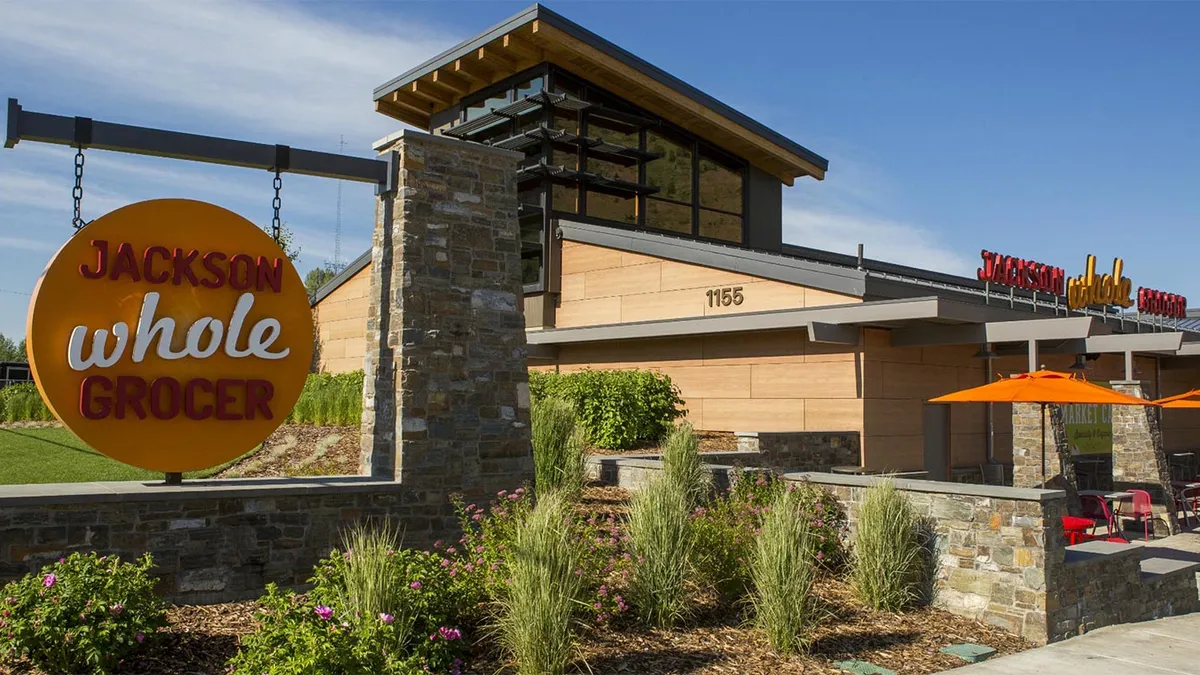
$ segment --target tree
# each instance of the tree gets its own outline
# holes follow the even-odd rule
[[[27,361],[25,340],[23,339],[18,343],[0,333],[0,362],[23,362]]]
[[[286,222],[281,222],[280,228],[279,245],[289,260],[294,264],[298,261],[301,253],[301,247],[295,244],[294,237],[294,233],[288,226]],[[266,229],[268,234],[273,233],[269,225]]]
[[[315,297],[316,291],[335,276],[337,273],[329,263],[322,267],[318,267],[311,270],[305,275],[305,285],[310,298]]]

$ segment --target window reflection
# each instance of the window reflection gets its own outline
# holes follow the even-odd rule
[[[514,100],[519,101],[526,97],[537,93],[543,90],[544,86],[544,79],[541,75],[526,82],[521,84],[516,87],[515,96]]]
[[[590,189],[587,194],[586,209],[588,216],[632,225],[636,225],[638,221],[637,204],[637,199],[611,195],[595,191]]]
[[[740,244],[742,240],[742,217],[700,208],[699,217],[699,236],[712,239],[716,239]]]
[[[741,214],[743,205],[742,192],[743,181],[741,171],[702,153],[699,162],[699,206],[716,209]]]
[[[470,121],[486,114],[490,113],[492,109],[501,107],[505,105],[509,102],[508,91],[504,91],[487,99],[468,105],[466,109],[466,121]]]
[[[692,234],[692,207],[688,205],[682,205],[651,198],[646,198],[646,227],[686,234]]]
[[[692,154],[690,146],[664,136],[656,131],[649,131],[647,135],[647,151],[662,154],[660,158],[647,162],[646,167],[646,183],[660,188],[657,196],[684,202],[692,202]]]

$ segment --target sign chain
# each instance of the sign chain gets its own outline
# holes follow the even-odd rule
[[[72,225],[77,231],[87,224],[81,217],[81,203],[83,195],[82,179],[84,171],[85,159],[82,147],[78,147],[74,162],[74,169],[75,183],[72,191],[73,201],[73,214]]]
[[[274,241],[278,244],[281,239],[281,222],[280,218],[282,181],[280,170],[276,167],[273,184],[274,188],[272,234]]]

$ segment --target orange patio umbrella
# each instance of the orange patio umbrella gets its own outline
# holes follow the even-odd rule
[[[1200,408],[1200,390],[1192,390],[1185,393],[1156,400],[1155,404],[1168,409],[1177,409]]]
[[[1037,403],[1042,405],[1041,427],[1042,437],[1042,479],[1045,479],[1045,405],[1078,404],[1126,405],[1150,406],[1157,403],[1131,396],[1093,384],[1070,374],[1044,370],[1035,372],[1012,375],[988,384],[963,390],[932,399],[930,403],[964,403],[971,402],[994,403]]]

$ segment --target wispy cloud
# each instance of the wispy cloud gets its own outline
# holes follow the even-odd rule
[[[22,238],[0,236],[0,248],[44,252],[52,252],[56,250],[61,246],[61,242],[57,243],[55,242]]]
[[[841,157],[831,161],[831,170],[824,182],[805,181],[790,189],[785,189],[783,209],[784,242],[847,254],[855,254],[859,243],[863,244],[865,257],[954,274],[969,275],[974,271],[971,261],[943,244],[933,230],[889,214],[898,212],[896,192],[890,182],[869,163]]]
[[[448,45],[452,38],[411,22],[395,22],[383,30],[330,21],[290,4],[275,2],[258,4],[231,0],[196,2],[164,2],[156,0],[112,0],[104,2],[64,2],[57,0],[4,3],[4,20],[0,22],[0,52],[10,66],[16,63],[79,78],[83,88],[126,101],[152,102],[209,116],[250,129],[276,132],[289,138],[320,139],[327,145],[342,132],[360,153],[375,135],[399,126],[373,111],[371,89]]]
[[[65,176],[58,176],[46,171],[26,171],[15,169],[0,168],[0,206],[16,206],[63,213],[71,211],[71,186]],[[86,198],[88,206],[99,212],[106,212],[127,204],[133,200],[123,195],[108,189],[94,188],[87,191]],[[20,222],[9,222],[6,229],[21,229]]]

